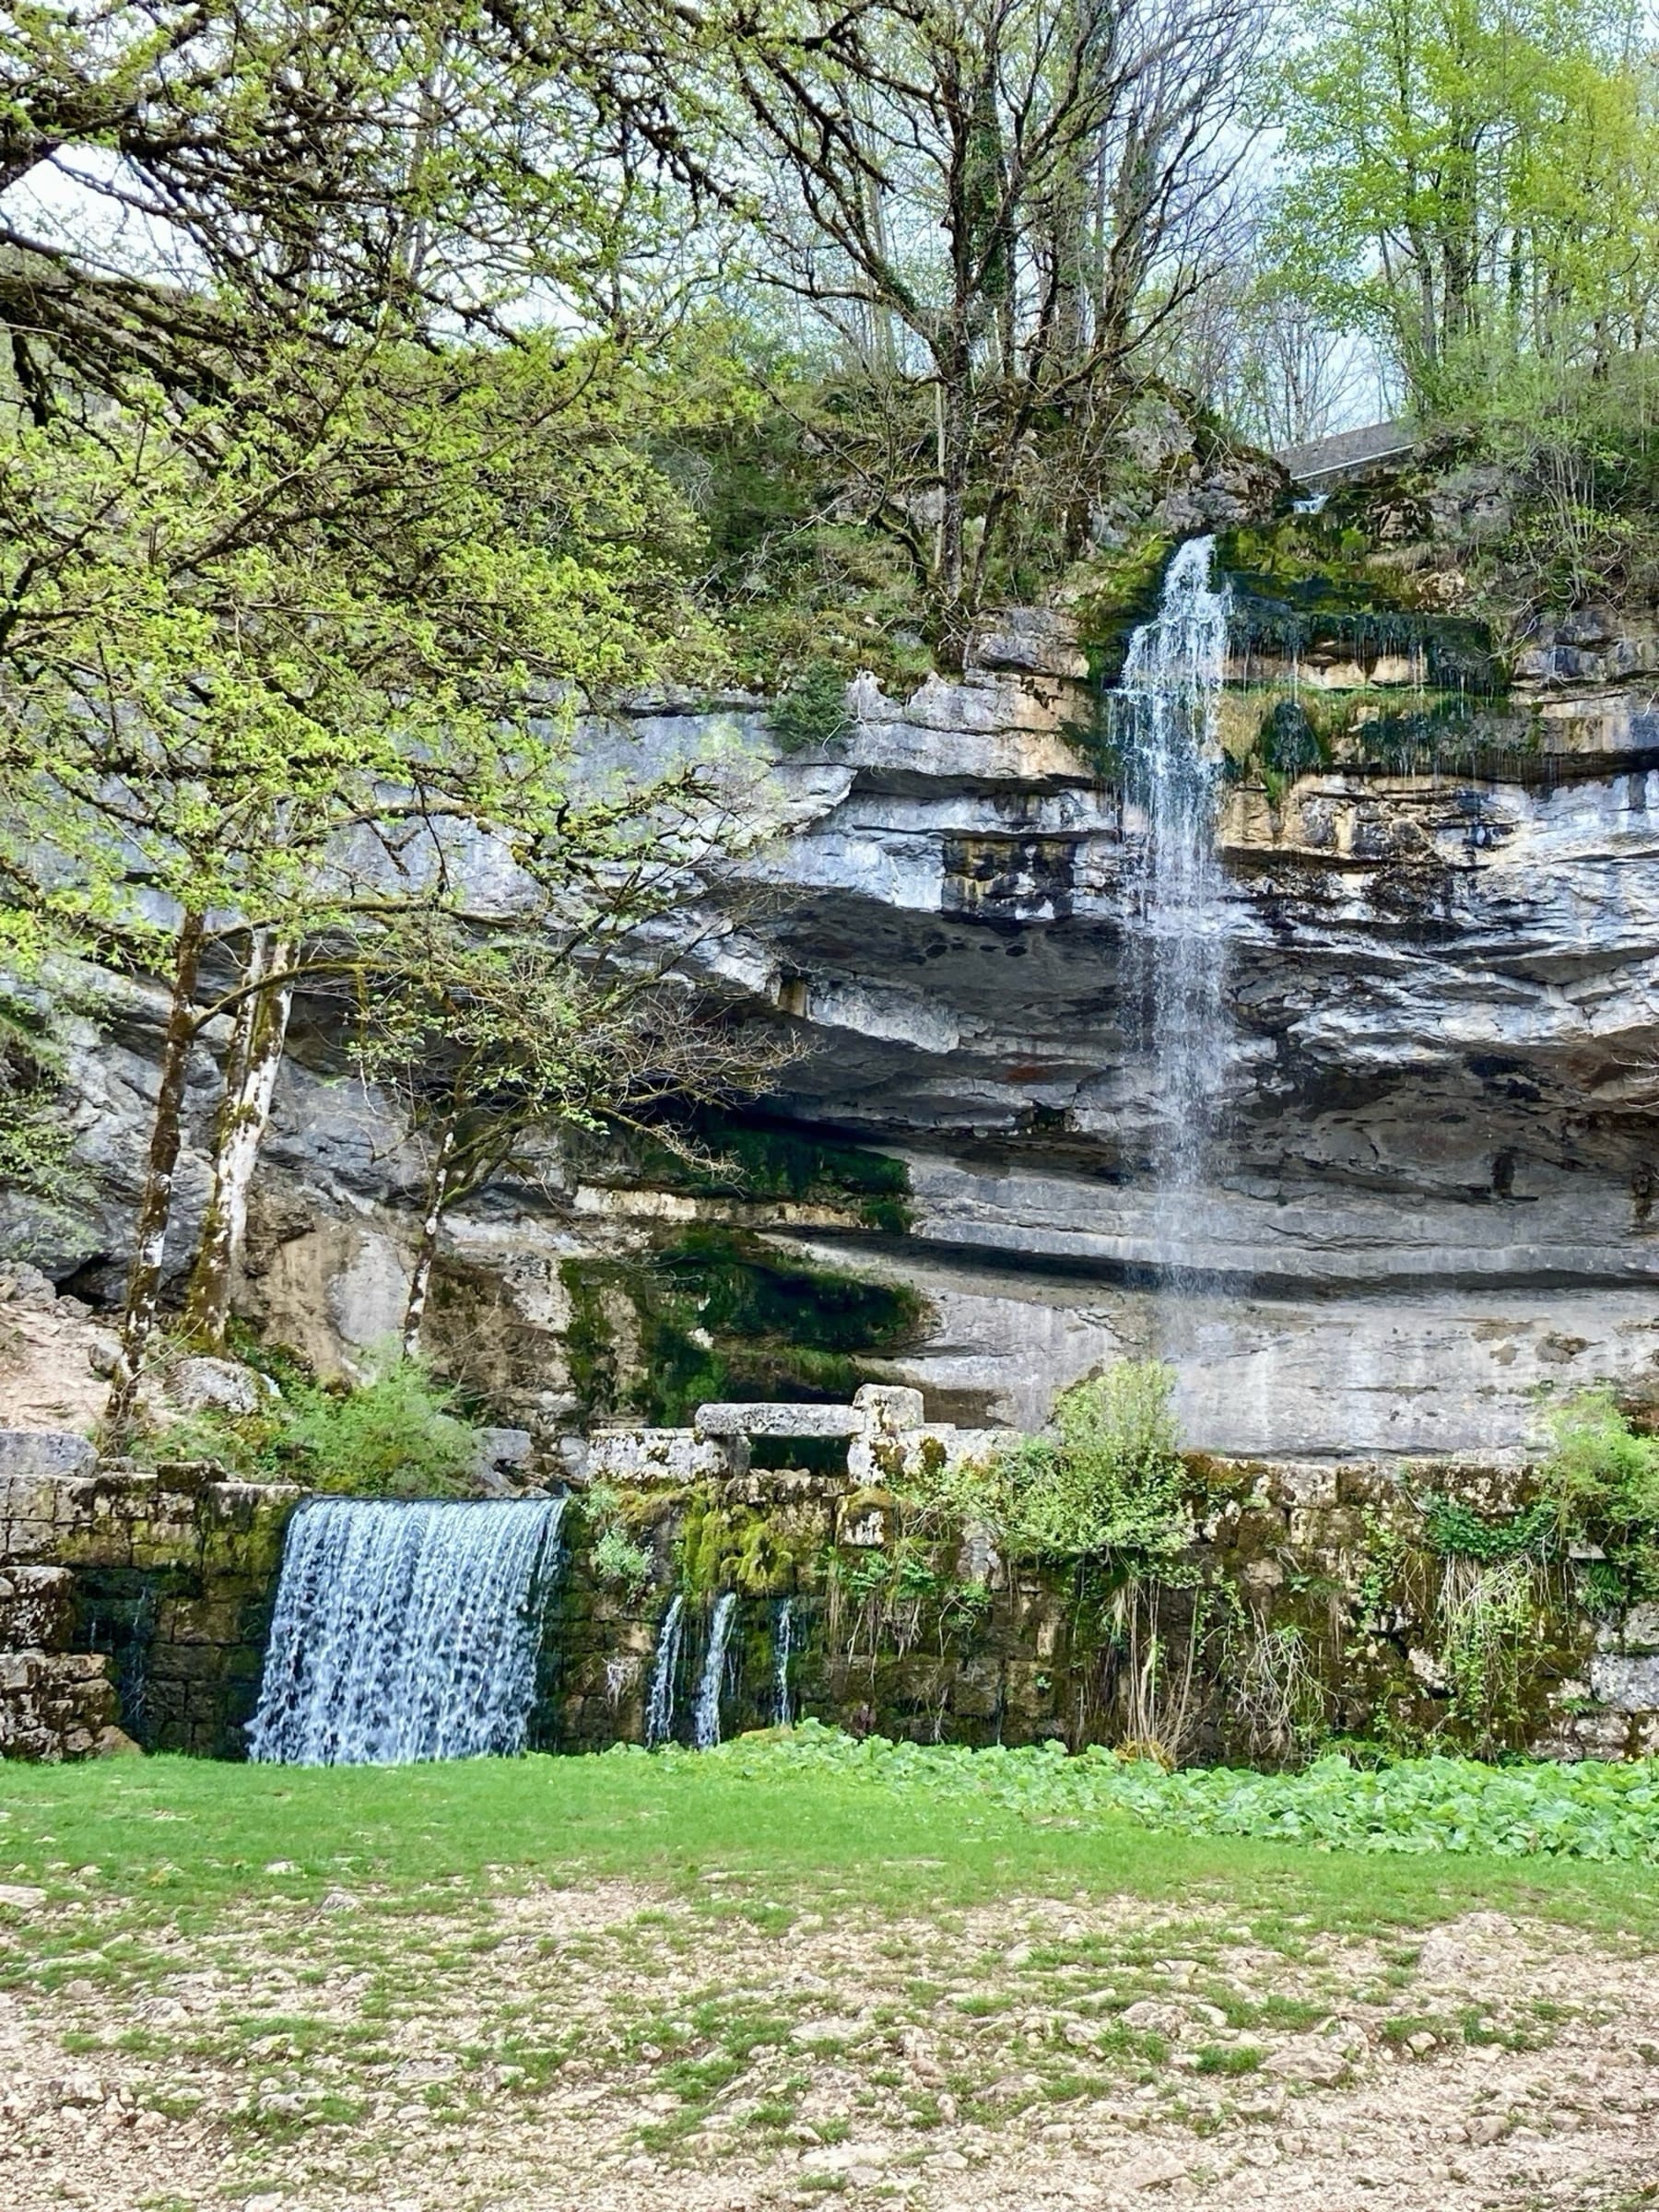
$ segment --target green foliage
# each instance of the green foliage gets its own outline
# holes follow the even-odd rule
[[[1494,1563],[1477,1563],[1457,1556],[1447,1561],[1436,1606],[1440,1661],[1450,1687],[1452,1717],[1468,1728],[1478,1749],[1491,1752],[1522,1735],[1527,1720],[1527,1694],[1538,1649],[1539,1591],[1536,1567],[1525,1555],[1512,1555]]]
[[[1275,119],[1283,124],[1287,182],[1280,197],[1276,247],[1284,282],[1334,322],[1371,332],[1430,408],[1463,403],[1516,358],[1539,357],[1603,367],[1612,352],[1642,342],[1651,320],[1659,194],[1654,81],[1650,58],[1624,15],[1590,0],[1453,1],[1429,9],[1411,0],[1347,0],[1335,10],[1307,2],[1283,74]]]
[[[835,662],[821,658],[811,660],[771,709],[768,724],[782,753],[791,755],[811,749],[830,749],[843,744],[854,726],[845,703],[846,677]]]
[[[921,1297],[906,1286],[874,1282],[830,1269],[782,1264],[770,1247],[751,1235],[711,1227],[690,1230],[641,1270],[593,1262],[566,1262],[562,1278],[573,1290],[573,1382],[592,1411],[613,1411],[624,1404],[646,1419],[671,1424],[682,1421],[704,1400],[734,1397],[807,1400],[843,1397],[873,1375],[865,1359],[891,1351],[914,1336],[926,1310]],[[625,1299],[639,1327],[641,1369],[632,1376],[621,1373],[614,1330],[606,1316],[606,1297]]]
[[[1364,1853],[1483,1853],[1504,1858],[1571,1857],[1659,1865],[1659,1760],[1496,1766],[1438,1756],[1359,1769],[1339,1755],[1327,1756],[1297,1772],[1267,1774],[1221,1767],[1166,1772],[1154,1762],[1125,1760],[1098,1746],[1071,1757],[1058,1744],[984,1749],[851,1738],[807,1721],[787,1734],[738,1739],[708,1755],[665,1753],[671,1764],[705,1755],[759,1783],[802,1772],[840,1774],[876,1789],[960,1806],[996,1806],[1042,1824],[1092,1823],[1112,1813],[1127,1814],[1145,1826],[1196,1835],[1253,1837]]]
[[[631,1534],[627,1524],[620,1494],[611,1484],[594,1483],[584,1494],[583,1506],[591,1535],[589,1559],[594,1574],[602,1582],[618,1588],[630,1602],[637,1601],[650,1583],[654,1563],[651,1550]]]
[[[1174,1371],[1157,1360],[1128,1360],[1062,1394],[1054,1408],[1055,1435],[1027,1438],[1006,1457],[1002,1475],[1009,1498],[1008,1531],[1015,1545],[1036,1555],[1057,1559],[1127,1552],[1145,1558],[1170,1557],[1193,1541],[1193,1523],[1184,1497],[1185,1475],[1171,1406]]]
[[[1606,1535],[1624,1544],[1646,1544],[1659,1534],[1659,1438],[1637,1434],[1609,1389],[1584,1392],[1550,1413],[1547,1424],[1554,1448],[1539,1470],[1540,1498],[1555,1512],[1562,1535]]]
[[[1429,1549],[1442,1559],[1463,1559],[1485,1564],[1496,1564],[1524,1558],[1540,1560],[1549,1555],[1559,1528],[1559,1514],[1549,1503],[1541,1501],[1519,1512],[1495,1517],[1483,1514],[1459,1500],[1441,1494],[1432,1494],[1424,1501],[1424,1540]]]
[[[1546,1417],[1552,1449],[1538,1471],[1539,1508],[1554,1515],[1556,1547],[1566,1551],[1575,1544],[1602,1550],[1586,1594],[1605,1611],[1659,1595],[1659,1437],[1638,1432],[1609,1388],[1580,1393]]]
[[[65,1194],[73,1134],[57,1107],[63,1065],[62,1053],[51,1036],[49,1013],[35,998],[0,987],[0,1184],[49,1201]]]
[[[854,1207],[865,1226],[900,1234],[910,1226],[909,1171],[903,1160],[862,1146],[806,1134],[796,1126],[772,1126],[710,1109],[687,1117],[680,1143],[671,1145],[657,1135],[614,1128],[578,1142],[584,1172],[700,1194],[727,1195],[747,1201],[779,1199]]]
[[[206,1412],[135,1436],[133,1454],[147,1461],[200,1457],[217,1460],[232,1474],[253,1479],[294,1481],[317,1490],[352,1495],[412,1498],[465,1496],[471,1490],[477,1455],[477,1431],[454,1411],[454,1395],[418,1361],[387,1357],[372,1379],[358,1386],[320,1385],[288,1362],[280,1392],[259,1412],[242,1418]]]

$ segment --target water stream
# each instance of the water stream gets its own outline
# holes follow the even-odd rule
[[[787,1727],[794,1724],[789,1669],[794,1649],[794,1621],[793,1600],[785,1598],[780,1606],[774,1627],[774,1718],[776,1725]]]
[[[737,1600],[736,1594],[728,1592],[717,1597],[711,1623],[710,1637],[693,1713],[693,1743],[697,1749],[711,1749],[721,1741],[721,1705],[727,1648]]]
[[[545,1600],[557,1567],[563,1500],[406,1502],[329,1498],[305,1502],[289,1522],[257,1710],[248,1730],[249,1757],[257,1761],[306,1765],[368,1764],[518,1753],[524,1747],[534,1698]]]
[[[684,1596],[677,1592],[672,1599],[658,1635],[645,1711],[645,1742],[649,1747],[666,1742],[672,1734],[677,1678],[684,1629]]]
[[[1217,841],[1221,759],[1217,728],[1228,642],[1230,594],[1211,584],[1214,539],[1201,536],[1184,543],[1169,562],[1157,617],[1136,629],[1130,641],[1114,712],[1128,804],[1144,820],[1145,833],[1132,888],[1141,968],[1142,1041],[1151,1083],[1150,1162],[1155,1190],[1154,1257],[1178,1288],[1190,1281],[1194,1194],[1202,1190],[1227,1079],[1230,1033],[1226,1006],[1227,901]]]

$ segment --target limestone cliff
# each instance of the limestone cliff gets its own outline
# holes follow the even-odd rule
[[[923,1387],[936,1418],[1034,1423],[1059,1386],[1120,1352],[1159,1348],[1176,1362],[1187,1440],[1215,1452],[1348,1454],[1508,1450],[1524,1442],[1542,1390],[1659,1380],[1659,1233],[1653,1218],[1659,1033],[1659,707],[1637,678],[1647,647],[1607,620],[1581,646],[1555,623],[1456,771],[1353,757],[1279,777],[1241,767],[1225,804],[1230,1104],[1182,1240],[1206,1287],[1178,1297],[1161,1278],[1147,1182],[1153,1131],[1126,889],[1143,825],[1117,795],[1084,659],[1057,618],[1026,614],[989,626],[959,681],[934,677],[902,703],[861,679],[852,735],[837,748],[775,759],[757,702],[647,709],[594,739],[616,757],[656,759],[712,735],[766,759],[781,834],[753,871],[757,895],[711,939],[710,963],[727,993],[795,1027],[809,1049],[758,1126],[817,1162],[791,1177],[688,1180],[648,1159],[553,1156],[540,1179],[491,1191],[452,1221],[433,1338],[441,1354],[534,1420],[568,1423],[663,1356],[653,1299],[677,1298],[676,1346],[718,1346],[723,1309],[685,1252],[715,1230],[778,1309],[850,1274],[902,1291],[864,1334],[808,1338],[824,1359]],[[326,1367],[353,1359],[397,1322],[418,1172],[384,1103],[343,1073],[317,1007],[301,1011],[261,1174],[244,1311]],[[79,1180],[55,1203],[6,1202],[6,1247],[83,1300],[110,1295],[129,1221],[158,1006],[140,986],[98,979],[66,1025]],[[1344,665],[1306,653],[1299,681],[1380,700],[1422,689],[1422,665],[1384,637]],[[201,1055],[177,1253],[188,1251],[216,1078]],[[870,1180],[853,1170],[869,1152],[903,1166]]]

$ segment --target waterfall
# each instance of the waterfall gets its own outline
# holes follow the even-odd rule
[[[387,1763],[521,1752],[524,1745],[535,1694],[542,1606],[556,1564],[563,1500],[410,1503],[327,1497],[302,1504],[288,1525],[258,1705],[248,1729],[249,1758],[258,1761],[307,1765]]]
[[[645,1722],[645,1742],[650,1747],[668,1741],[673,1724],[676,1680],[683,1636],[685,1597],[677,1592],[671,1601],[659,1633],[646,1704]]]
[[[724,1593],[717,1599],[712,1618],[709,1641],[693,1713],[693,1743],[697,1749],[711,1749],[721,1741],[720,1712],[727,1647],[737,1599],[735,1593]]]
[[[1218,707],[1228,644],[1230,594],[1211,585],[1212,537],[1183,543],[1167,566],[1158,616],[1134,630],[1114,713],[1124,758],[1126,799],[1145,817],[1146,840],[1133,889],[1143,961],[1143,1039],[1151,1065],[1153,1128],[1150,1159],[1157,1190],[1156,1256],[1182,1280],[1181,1253],[1193,1227],[1191,1194],[1202,1185],[1227,1073],[1229,1031],[1224,1005],[1227,913],[1217,838],[1219,769]]]
[[[793,1718],[789,1675],[789,1668],[794,1648],[793,1601],[785,1597],[779,1610],[774,1627],[774,1706],[775,1724],[785,1727],[792,1725]]]

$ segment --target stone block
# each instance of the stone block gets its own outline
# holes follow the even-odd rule
[[[0,1647],[15,1651],[31,1648],[56,1653],[64,1649],[72,1631],[74,1617],[74,1580],[66,1569],[37,1563],[0,1568]]]
[[[83,1435],[65,1430],[40,1431],[0,1430],[0,1477],[37,1480],[91,1475],[97,1467],[97,1453],[91,1442]]]
[[[1659,1710],[1659,1656],[1636,1656],[1596,1654],[1590,1659],[1589,1673],[1593,1693],[1603,1703],[1620,1712],[1644,1712]]]
[[[604,1481],[628,1488],[687,1485],[700,1479],[722,1479],[738,1471],[734,1463],[740,1456],[724,1439],[700,1436],[689,1429],[652,1429],[641,1427],[600,1431],[590,1439],[582,1475],[587,1483]]]
[[[865,1417],[866,1427],[872,1433],[895,1434],[920,1428],[925,1416],[923,1394],[919,1390],[900,1385],[864,1384],[855,1391],[852,1406]]]
[[[694,1432],[699,1438],[763,1436],[788,1439],[854,1437],[863,1433],[866,1422],[864,1413],[849,1405],[714,1402],[697,1407]]]
[[[1630,1653],[1659,1653],[1659,1604],[1646,1603],[1632,1607],[1625,1616],[1620,1641],[1624,1651]]]

